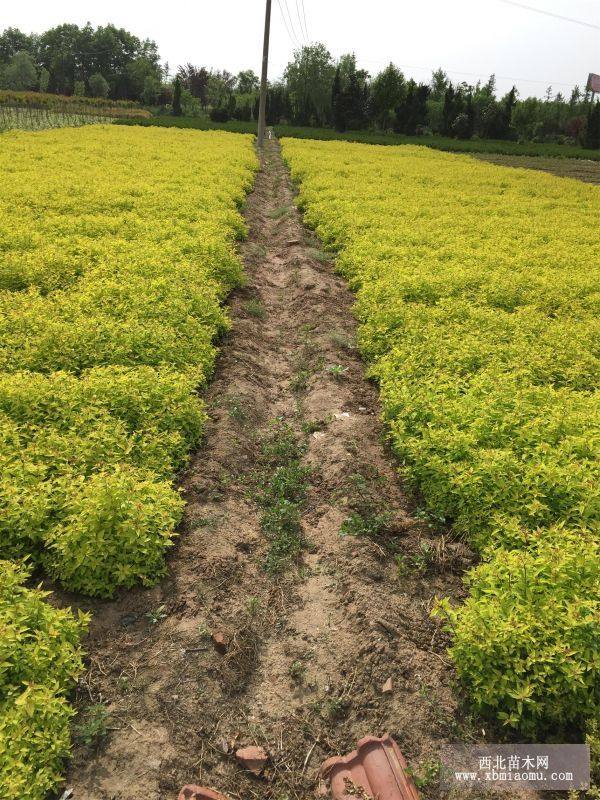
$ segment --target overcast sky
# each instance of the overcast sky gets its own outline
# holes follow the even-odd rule
[[[495,72],[500,92],[506,92],[514,82],[522,95],[543,95],[548,84],[565,94],[577,83],[584,86],[589,71],[600,73],[600,0],[522,0],[525,5],[591,24],[591,28],[529,10],[503,0],[366,0],[273,0],[270,78],[280,76],[295,47],[307,41],[323,41],[334,57],[353,50],[360,65],[374,74],[392,59],[408,75],[424,82],[438,65],[446,69],[453,80],[474,82]],[[0,27],[17,27],[27,32],[39,32],[64,22],[99,25],[111,22],[142,37],[156,40],[163,61],[168,61],[172,69],[184,61],[235,72],[245,68],[260,69],[265,0],[172,0],[160,2],[133,0],[100,0],[85,3],[80,0],[26,0],[2,4]],[[303,4],[307,23],[304,30]]]

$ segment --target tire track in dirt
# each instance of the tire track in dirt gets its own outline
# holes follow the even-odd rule
[[[223,343],[215,377],[205,395],[210,416],[205,441],[182,481],[188,503],[181,538],[170,559],[169,577],[152,590],[130,592],[117,601],[90,605],[95,614],[88,646],[90,668],[78,691],[84,727],[94,723],[94,705],[103,702],[110,712],[103,737],[76,746],[68,780],[76,800],[122,800],[175,798],[182,784],[190,782],[212,786],[235,798],[312,798],[322,759],[352,749],[361,736],[390,731],[411,763],[423,772],[445,743],[466,733],[453,689],[453,674],[445,654],[446,638],[429,616],[434,596],[461,596],[460,574],[470,562],[468,549],[431,532],[426,523],[415,519],[397,477],[394,461],[382,443],[376,388],[364,379],[364,367],[356,349],[351,293],[327,261],[293,205],[294,191],[276,142],[269,142],[245,212],[250,235],[241,247],[249,282],[229,301],[234,327]],[[261,529],[256,501],[256,470],[261,441],[277,419],[286,423],[305,446],[304,463],[312,469],[301,523],[307,544],[301,560],[277,577],[268,576],[262,567],[270,544]],[[246,774],[235,761],[234,747],[260,743],[272,758],[262,779]],[[378,531],[378,536],[340,535],[340,530],[349,517]],[[224,653],[213,646],[210,634],[223,633],[228,643]],[[424,796],[439,796],[432,782]],[[391,676],[392,693],[381,691]]]

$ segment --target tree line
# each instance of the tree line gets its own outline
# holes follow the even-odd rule
[[[355,54],[344,54],[336,63],[324,44],[317,43],[297,50],[280,79],[269,85],[267,99],[267,121],[271,126],[284,122],[296,126],[332,127],[339,131],[375,129],[413,136],[434,134],[465,139],[477,138],[578,144],[600,149],[600,102],[593,102],[590,93],[575,86],[568,98],[548,87],[543,99],[535,97],[520,98],[516,87],[498,98],[494,74],[484,83],[453,83],[442,69],[436,70],[428,83],[419,83],[406,77],[392,62],[372,78],[366,70],[358,68]],[[235,76],[226,72],[217,73],[189,64],[179,68],[176,79],[183,98],[181,113],[194,113],[194,101],[216,121],[239,120],[256,120],[258,115],[258,78],[250,69]]]
[[[40,34],[26,34],[15,28],[7,28],[0,36],[0,88],[21,91],[37,91],[68,95],[84,95],[132,100],[157,101],[164,81],[164,76],[156,43],[148,39],[142,40],[125,30],[110,24],[94,29],[89,23],[81,28],[73,24],[63,24]]]
[[[436,70],[426,84],[408,78],[392,62],[375,76],[358,67],[354,54],[345,54],[335,62],[324,43],[316,43],[295,51],[281,78],[269,84],[267,100],[267,123],[273,125],[284,122],[296,126],[332,127],[340,131],[373,129],[409,135],[440,135],[466,139],[475,137],[527,141],[580,144],[600,149],[600,102],[593,102],[590,93],[576,86],[567,98],[548,87],[544,98],[520,97],[515,87],[503,96],[498,96],[493,74],[485,83],[453,83],[442,69]],[[173,78],[168,65],[161,66],[157,45],[110,24],[94,29],[89,23],[82,28],[66,23],[36,36],[9,27],[0,36],[0,88],[136,100],[155,108],[156,112],[190,116],[209,114],[216,122],[257,120],[259,77],[250,69],[235,74],[189,63],[178,67]]]

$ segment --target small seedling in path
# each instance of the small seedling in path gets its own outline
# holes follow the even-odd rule
[[[250,597],[247,603],[247,607],[246,607],[248,615],[252,617],[256,615],[260,609],[261,605],[259,598],[255,597]]]
[[[331,365],[326,368],[326,372],[331,375],[338,380],[339,380],[347,376],[348,368],[338,364],[336,365]]]
[[[247,301],[242,305],[244,309],[248,315],[261,320],[265,318],[266,314],[265,308],[261,302],[257,299],[252,298]]]
[[[316,248],[309,248],[308,255],[312,258],[322,263],[326,262],[330,260],[330,256],[323,251]]]
[[[168,616],[166,612],[166,605],[160,605],[157,609],[147,612],[145,616],[147,617],[152,625],[154,625],[166,618]]]
[[[278,220],[290,213],[293,207],[289,205],[285,205],[277,208],[271,211],[267,212],[267,216],[272,219]]]
[[[289,674],[292,680],[295,684],[302,685],[306,671],[306,667],[300,660],[296,660],[290,665],[289,670]]]
[[[439,776],[441,766],[439,762],[432,760],[426,760],[418,765],[416,768],[408,767],[406,771],[413,779],[415,784],[418,789],[423,789],[432,784]]]
[[[74,727],[74,737],[87,746],[93,745],[100,739],[106,736],[108,732],[107,724],[110,714],[107,708],[102,704],[92,704],[85,710],[82,721]]]
[[[391,516],[388,512],[363,514],[356,512],[352,512],[348,518],[343,523],[340,530],[341,535],[377,537],[385,532],[391,521]]]
[[[306,492],[310,470],[299,462],[304,450],[289,427],[279,422],[274,432],[263,441],[261,451],[262,468],[258,480],[259,493],[257,500],[262,509],[261,526],[271,543],[265,566],[266,571],[272,574],[280,571],[285,564],[298,557],[305,545],[301,522],[301,510]]]
[[[330,336],[332,343],[341,348],[345,349],[350,350],[354,349],[354,343],[351,337],[341,332],[333,331]]]
[[[232,395],[226,399],[226,404],[228,408],[228,412],[231,419],[241,424],[247,420],[247,414],[244,406],[244,402],[241,398]]]

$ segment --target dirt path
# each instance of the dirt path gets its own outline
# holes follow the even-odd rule
[[[393,461],[382,444],[376,389],[366,381],[356,346],[351,294],[326,261],[293,205],[293,190],[276,142],[270,142],[246,212],[251,235],[242,247],[249,283],[231,298],[233,330],[224,343],[216,375],[205,397],[211,416],[205,444],[193,460],[184,482],[188,506],[180,543],[170,559],[170,577],[153,590],[131,592],[118,602],[97,605],[89,644],[90,668],[78,694],[83,711],[68,783],[76,800],[174,799],[183,783],[211,785],[237,799],[313,797],[318,769],[324,758],[353,749],[358,737],[390,731],[409,760],[425,774],[438,746],[463,734],[442,635],[428,615],[435,595],[457,595],[469,554],[462,545],[445,541],[414,517],[397,480]],[[235,762],[234,747],[263,744],[272,758],[263,778],[251,777]],[[225,647],[215,647],[210,634],[224,634]],[[105,703],[111,715],[105,716],[91,703]],[[438,797],[432,784],[424,796]],[[392,692],[381,690],[391,676]]]

